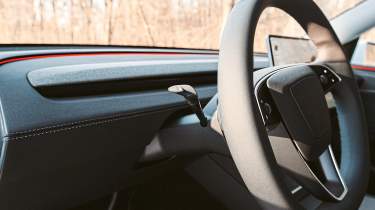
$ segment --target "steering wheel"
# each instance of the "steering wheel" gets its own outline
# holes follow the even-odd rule
[[[222,130],[235,163],[248,189],[262,209],[303,209],[299,202],[294,198],[283,180],[285,175],[291,176],[304,188],[321,201],[318,209],[357,209],[365,194],[369,177],[369,146],[363,109],[355,79],[342,47],[329,22],[317,5],[312,0],[241,0],[234,7],[228,19],[222,35],[219,57],[218,88],[219,105],[218,112]],[[312,63],[271,67],[253,73],[253,42],[258,19],[264,9],[272,6],[285,11],[299,23],[317,47],[317,59]],[[340,132],[341,161],[337,164],[331,145],[332,132],[331,121],[325,98],[326,92],[331,92],[335,100]]]

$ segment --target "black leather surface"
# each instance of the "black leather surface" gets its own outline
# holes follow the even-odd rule
[[[171,94],[166,90],[161,90],[123,94],[119,93],[115,94],[101,95],[94,97],[68,98],[57,100],[44,97],[31,87],[27,79],[27,73],[33,70],[47,67],[80,64],[115,62],[150,59],[157,60],[166,59],[162,56],[84,56],[80,57],[73,57],[38,59],[12,63],[1,66],[0,71],[0,98],[3,111],[3,120],[7,127],[3,131],[1,136],[15,135],[29,130],[56,125],[70,123],[82,120],[93,119],[128,113],[165,108],[184,103],[183,99],[175,95]],[[199,95],[203,98],[207,98],[213,96],[217,90],[215,86],[198,88]],[[181,59],[180,56],[167,58],[172,60]],[[187,56],[186,59],[191,59],[191,56]]]
[[[128,178],[136,171],[136,164],[144,150],[145,146],[149,143],[168,117],[178,111],[187,107],[182,97],[169,93],[165,90],[145,91],[70,98],[58,99],[47,98],[39,94],[29,83],[26,74],[32,70],[54,66],[94,63],[119,62],[127,60],[136,60],[151,59],[155,60],[166,59],[162,56],[83,56],[79,57],[68,57],[36,59],[5,64],[0,67],[0,88],[2,152],[1,156],[0,209],[15,210],[67,209],[90,199],[94,199],[129,185]],[[198,94],[204,101],[216,94],[216,85],[197,87]],[[182,57],[167,57],[172,60]]]
[[[0,183],[0,209],[16,210],[29,209],[41,210],[46,209],[66,209],[86,201],[97,198],[130,185],[128,179],[134,172],[137,162],[144,149],[163,122],[175,109],[169,109],[161,111],[99,120],[58,128],[39,131],[14,137],[5,138],[5,157],[2,167],[2,175]]]

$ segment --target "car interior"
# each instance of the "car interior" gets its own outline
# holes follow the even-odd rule
[[[375,26],[375,0],[365,0],[331,20],[327,18],[320,7],[313,0],[237,0],[226,20],[220,36],[220,44],[217,50],[138,46],[71,45],[49,44],[0,44],[0,128],[1,138],[0,209],[11,210],[177,210],[313,209],[362,210],[375,210],[375,65],[363,63],[365,46],[374,44],[360,42],[360,36]],[[303,38],[270,34],[265,41],[268,53],[255,53],[253,49],[258,21],[263,11],[269,7],[278,8],[292,17],[308,35]]]

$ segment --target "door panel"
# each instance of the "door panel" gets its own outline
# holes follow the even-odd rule
[[[375,194],[375,172],[374,168],[375,164],[375,72],[375,68],[369,67],[357,66],[353,66],[354,72],[357,77],[357,79],[359,86],[363,104],[365,109],[365,113],[368,125],[371,155],[371,164],[372,162],[371,170],[370,185],[368,191]]]

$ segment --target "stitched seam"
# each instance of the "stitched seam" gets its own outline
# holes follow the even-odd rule
[[[40,136],[40,135],[57,133],[62,131],[66,131],[70,130],[84,127],[88,127],[97,125],[104,124],[128,118],[129,117],[121,117],[123,118],[112,119],[95,122],[90,123],[86,124],[78,125],[70,127],[57,129],[53,130],[46,131],[38,133],[35,133],[23,136],[14,137],[10,137],[9,140],[18,140],[27,138],[35,136]]]
[[[74,129],[93,126],[97,125],[104,124],[119,120],[132,118],[141,115],[146,114],[141,112],[139,113],[132,113],[125,115],[115,115],[111,117],[101,118],[107,120],[102,120],[84,124],[78,124],[80,122],[94,121],[96,119],[91,119],[79,121],[63,124],[45,127],[42,128],[32,129],[28,131],[16,132],[13,133],[9,135],[22,134],[28,132],[33,132],[45,129],[66,126],[77,124],[79,125],[52,130],[48,130],[43,132],[38,133],[34,133],[22,136],[11,137],[8,135],[4,137],[9,137],[7,141],[14,140],[18,140],[36,136],[38,136],[46,134],[51,134]],[[154,110],[146,113],[157,113],[163,110]],[[178,107],[178,106],[174,107],[171,107],[164,110],[171,110]],[[107,119],[110,118],[112,119]]]
[[[146,112],[130,112],[130,113],[114,115],[105,117],[101,117],[83,120],[76,121],[67,123],[57,124],[55,125],[38,128],[26,130],[24,131],[20,131],[9,133],[8,136],[22,134],[40,131],[43,130],[52,129],[60,127],[72,126],[78,124],[94,121],[106,120],[114,118],[130,117],[145,113]],[[180,107],[184,107],[184,105],[177,105],[175,106],[167,107],[166,109],[168,110]],[[156,109],[158,110],[153,110],[147,111],[147,113],[152,112],[157,112],[162,110],[160,109]]]
[[[127,117],[128,117],[132,116],[132,113],[128,113],[130,114],[114,115],[111,117],[106,117],[89,119],[77,121],[66,123],[58,124],[50,126],[43,127],[34,129],[24,130],[26,131],[21,131],[10,133],[8,134],[11,135],[23,134],[27,133],[34,132],[42,130],[51,129],[59,127],[72,126],[72,125],[84,123],[92,121],[97,121],[104,120],[110,118]],[[137,114],[138,113],[133,113],[133,114]]]

